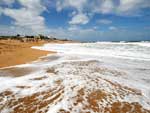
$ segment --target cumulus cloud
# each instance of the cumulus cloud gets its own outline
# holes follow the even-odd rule
[[[4,8],[3,11],[4,14],[12,18],[13,20],[14,18],[14,22],[13,25],[20,27],[27,28],[31,30],[31,31],[38,32],[44,32],[44,31],[46,28],[44,21],[45,22],[44,16],[43,18],[41,15],[41,13],[46,10],[45,6],[42,5],[41,0],[18,0],[19,3],[22,7],[18,9],[8,8]]]
[[[14,35],[18,34],[27,35],[36,35],[36,33],[35,32],[31,32],[31,30],[27,28],[16,26],[10,26],[4,25],[0,25],[0,35]]]
[[[29,10],[28,10],[24,8],[18,10],[16,9],[10,9],[8,8],[4,10],[4,14],[8,16],[9,16],[15,20],[15,21],[14,25],[22,27],[30,28],[32,30],[42,30],[44,27],[44,18],[40,16],[35,14]]]
[[[85,6],[87,2],[87,0],[58,0],[56,3],[56,7],[57,11],[62,11],[64,9],[70,9],[68,8],[73,9],[74,9],[74,10],[71,15],[73,16],[71,21],[69,21],[69,24],[87,24],[89,21],[89,17],[84,13],[83,12]]]
[[[73,31],[80,30],[80,27],[76,25],[71,25],[68,29],[68,31]]]
[[[59,12],[65,9],[68,10],[70,10],[69,15],[72,17],[71,20],[67,23],[72,24],[76,24],[78,25],[83,24],[87,24],[90,20],[95,14],[108,14],[123,15],[121,16],[128,15],[133,15],[144,8],[150,7],[150,0],[91,0],[56,0],[58,1],[53,1],[56,5],[56,10]],[[51,1],[49,0],[1,0],[0,3],[1,4],[2,3],[9,4],[9,5],[17,1],[21,4],[22,8],[18,9],[13,9],[7,8],[4,10],[4,14],[11,17],[16,21],[15,24],[16,25],[26,26],[24,24],[28,25],[30,23],[34,22],[33,24],[34,26],[38,24],[41,24],[38,26],[33,28],[33,25],[31,28],[33,29],[38,28],[43,26],[44,28],[44,17],[41,16],[41,13],[46,10],[46,6],[47,7],[44,1]],[[104,23],[106,24],[110,22],[106,21],[108,22],[102,20],[100,23]],[[30,16],[28,17],[24,16],[26,15]],[[21,19],[23,20],[21,23]],[[52,2],[47,2],[50,3]],[[26,19],[26,23],[25,21]]]
[[[36,33],[45,32],[63,36],[71,36],[79,34],[78,38],[82,36],[88,37],[90,33],[91,38],[93,34],[94,37],[99,36],[104,33],[100,32],[102,31],[97,31],[96,27],[92,29],[86,29],[84,30],[79,27],[79,25],[83,25],[87,24],[94,15],[101,14],[105,15],[106,14],[119,15],[123,16],[130,15],[130,16],[138,14],[144,8],[149,8],[150,6],[150,0],[5,0],[0,0],[0,5],[3,4],[7,5],[11,5],[16,1],[20,4],[19,8],[14,9],[14,7],[1,7],[0,10],[0,14],[2,13],[12,18],[13,20],[13,27],[9,28],[11,32],[12,31],[16,29],[22,33],[25,32],[38,32]],[[45,24],[45,19],[42,15],[43,12],[47,10],[46,7],[51,7],[51,5],[48,5],[49,4],[50,4],[54,5],[57,11],[60,12],[64,10],[68,10],[69,14],[68,14],[71,18],[68,22],[70,27],[64,30],[63,28],[57,29],[47,29],[46,25]],[[103,18],[103,19],[98,20],[97,22],[103,24],[111,24],[112,22],[111,20],[107,20]],[[116,31],[117,28],[113,26],[110,26],[108,31]],[[48,4],[42,2],[47,1],[47,2]]]
[[[111,26],[110,25],[109,30],[117,30],[117,27],[113,26]]]
[[[69,21],[69,24],[87,24],[89,22],[89,18],[84,14],[80,13],[82,14],[78,14],[73,17],[71,21]]]
[[[135,12],[136,12],[143,8],[150,7],[150,1],[148,0],[120,0],[120,5],[118,7],[118,11],[122,13],[128,13],[126,14],[130,13],[128,14]]]
[[[102,13],[106,14],[109,13],[113,11],[114,5],[112,0],[105,0],[105,1],[101,1],[100,5],[99,10],[97,9],[97,11],[101,12]],[[97,8],[98,8],[98,7]],[[95,9],[96,10],[96,9]]]
[[[57,12],[58,11],[62,11],[64,9],[71,9],[71,12],[73,9],[73,13],[75,11],[79,14],[81,13],[85,15],[86,14],[88,14],[94,16],[96,14],[111,14],[124,16],[128,16],[137,15],[139,11],[140,11],[144,8],[150,7],[150,0],[91,0],[93,1],[89,0],[57,0],[56,3]],[[71,21],[75,19],[73,18],[77,18],[78,15],[73,15]],[[90,19],[88,15],[86,18]],[[88,20],[86,23],[89,22]],[[77,23],[78,25],[78,22]],[[81,23],[82,25],[82,22]]]
[[[87,3],[87,0],[57,0],[56,5],[57,11],[61,11],[62,9],[69,8],[75,8],[77,11],[82,12],[83,9],[85,4]]]

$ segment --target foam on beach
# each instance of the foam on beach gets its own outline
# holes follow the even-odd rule
[[[47,113],[89,113],[87,112],[94,113],[98,112],[103,113],[109,112],[112,113],[121,113],[131,112],[142,113],[150,113],[150,75],[150,58],[148,49],[150,49],[149,46],[144,46],[137,43],[86,43],[84,44],[46,44],[40,47],[34,47],[32,48],[43,50],[53,51],[57,51],[58,53],[54,55],[49,55],[36,62],[29,64],[14,66],[13,71],[16,69],[16,71],[23,68],[25,72],[29,67],[32,71],[30,73],[20,74],[20,76],[7,75],[9,69],[1,70],[0,77],[1,82],[0,85],[0,112],[5,113],[11,112],[12,113],[16,113],[23,112],[27,111],[31,113]],[[143,45],[146,42],[142,42]]]
[[[150,61],[150,50],[149,52],[150,47],[150,43],[146,42],[132,43],[126,43],[104,42],[99,42],[95,43],[88,43],[76,44],[78,43],[70,44],[71,43],[67,44],[60,45],[62,44],[45,44],[44,46],[40,47],[31,47],[33,48],[43,50],[52,51],[50,50],[56,51],[62,53],[69,54],[73,54],[95,56],[100,57],[102,56],[107,57],[111,57],[129,59],[146,60]]]

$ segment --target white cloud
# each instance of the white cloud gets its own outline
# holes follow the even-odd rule
[[[78,14],[73,17],[71,21],[69,21],[69,24],[87,24],[89,22],[89,18],[84,14],[80,13],[82,14]]]
[[[74,36],[78,35],[78,37],[89,36],[95,35],[99,36],[103,32],[99,32],[96,27],[92,29],[87,29],[83,30],[78,26],[75,25],[80,25],[80,24],[84,25],[88,23],[90,21],[91,17],[97,14],[109,14],[125,16],[129,14],[134,15],[140,11],[144,8],[150,7],[150,0],[55,0],[57,1],[53,0],[52,1],[56,2],[56,8],[59,12],[63,10],[71,10],[69,11],[71,19],[68,23],[71,25],[66,30],[62,28],[58,29],[47,29],[45,24],[45,20],[43,16],[40,15],[46,10],[46,6],[44,6],[43,2],[48,0],[0,0],[0,4],[13,5],[11,4],[15,2],[13,1],[18,1],[18,2],[21,6],[22,7],[18,9],[14,9],[10,7],[6,8],[0,8],[0,13],[4,13],[6,15],[10,17],[14,20],[13,23],[13,27],[9,28],[12,33],[12,30],[17,31],[21,33],[31,33],[38,32],[36,33],[45,32],[50,33],[61,36]],[[111,24],[110,20],[101,19],[100,18],[99,23],[107,24]],[[114,32],[120,29],[113,26],[110,26],[108,31],[112,32]]]
[[[110,25],[109,30],[117,30],[117,27],[113,26],[111,26]]]
[[[23,6],[28,10],[29,10],[33,13],[38,15],[41,14],[45,9],[46,11],[46,7],[42,5],[42,0],[18,0],[22,6]]]
[[[46,10],[46,8],[42,5],[41,0],[18,0],[18,1],[22,6],[22,8],[18,9],[5,8],[3,13],[8,16],[14,19],[15,20],[14,25],[25,28],[27,28],[35,32],[35,31],[38,32],[45,32],[43,31],[47,28],[46,27],[44,23],[44,17],[40,16],[42,12]]]
[[[120,11],[124,11],[133,10],[131,9],[136,7],[135,6],[139,4],[141,1],[142,0],[122,0],[120,2],[119,9]]]
[[[127,14],[133,14],[133,11],[134,13],[139,11],[139,10],[143,8],[150,7],[150,1],[148,0],[120,0],[120,5],[118,7],[118,12],[122,14],[124,13]]]
[[[96,30],[98,29],[98,26],[94,26],[93,29]]]
[[[31,30],[36,30],[40,29],[39,30],[44,28],[44,18],[38,15],[36,15],[32,12],[29,10],[27,10],[24,8],[18,10],[14,9],[8,9],[8,8],[4,10],[4,15],[5,13],[8,17],[9,16],[15,20],[15,21],[14,25],[22,27],[31,28]]]
[[[131,16],[136,15],[144,8],[150,7],[150,0],[57,0],[56,3],[56,7],[57,11],[62,11],[64,9],[71,9],[72,12],[77,12],[79,14],[89,14],[93,16],[96,14],[111,14],[125,16],[129,15]],[[71,21],[75,19],[73,18],[78,18],[73,15],[72,14],[72,19]],[[88,20],[87,22],[89,22]]]
[[[102,24],[111,24],[113,22],[111,20],[105,19],[101,19],[97,21],[97,23]]]
[[[63,11],[61,10],[66,9],[73,8],[71,9],[75,10],[68,15],[72,16],[72,20],[68,22],[70,23],[68,24],[86,24],[90,21],[89,20],[88,16],[84,13],[83,12],[85,5],[87,5],[86,2],[87,4],[87,0],[57,0],[56,5],[57,12],[58,11]]]
[[[68,29],[68,31],[75,31],[80,29],[80,27],[76,25],[71,25]]]
[[[100,12],[105,14],[108,13],[112,12],[114,7],[113,1],[111,0],[104,0],[106,1],[102,1],[100,9]]]
[[[150,7],[150,0],[116,0],[118,1],[114,0],[96,0],[95,2],[94,0],[91,6],[91,11],[95,13],[108,14],[112,14],[125,16],[130,15],[130,16],[135,15],[137,15],[138,12],[144,8]]]
[[[87,0],[57,0],[56,5],[57,11],[60,11],[65,8],[74,8],[80,12],[82,12],[83,9],[85,4],[86,4]]]
[[[18,34],[27,35],[36,35],[36,33],[35,32],[31,32],[31,30],[30,29],[17,26],[8,26],[4,25],[6,26],[2,25],[4,26],[0,25],[0,35],[14,35]]]

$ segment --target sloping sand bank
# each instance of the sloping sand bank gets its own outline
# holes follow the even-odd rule
[[[43,41],[35,42],[31,42],[25,43],[27,42],[21,42],[14,40],[0,40],[0,68],[14,65],[22,64],[33,61],[38,59],[39,57],[44,56],[51,53],[55,53],[55,52],[36,50],[37,49],[32,49],[31,46],[40,45],[42,45],[49,42]]]

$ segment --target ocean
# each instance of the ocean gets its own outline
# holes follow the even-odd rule
[[[98,112],[99,113],[127,113],[125,112],[138,113],[142,112],[145,113],[150,113],[150,42],[97,42],[93,43],[78,43],[56,44],[46,44],[43,46],[36,46],[31,48],[49,51],[56,51],[58,54],[50,54],[34,62],[26,64],[14,66],[9,68],[21,69],[20,68],[25,70],[26,68],[34,69],[29,74],[19,77],[0,77],[1,82],[0,85],[0,89],[1,95],[9,89],[10,93],[9,98],[2,101],[0,101],[0,104],[4,104],[9,103],[11,99],[17,100],[24,97],[31,96],[35,97],[34,101],[38,103],[31,102],[33,109],[35,106],[35,111],[37,112],[41,111],[49,113],[61,113],[65,112],[78,113],[88,113],[86,112],[94,113]],[[10,112],[12,110],[12,106],[8,105],[0,109],[2,113]],[[23,100],[19,103],[22,103],[24,109],[27,109],[26,104]],[[24,86],[23,90],[17,87],[17,86]],[[13,107],[19,105],[14,102]],[[1,75],[6,75],[5,70]],[[42,103],[43,107],[37,108],[41,105]],[[44,102],[48,103],[43,105],[43,101]]]

